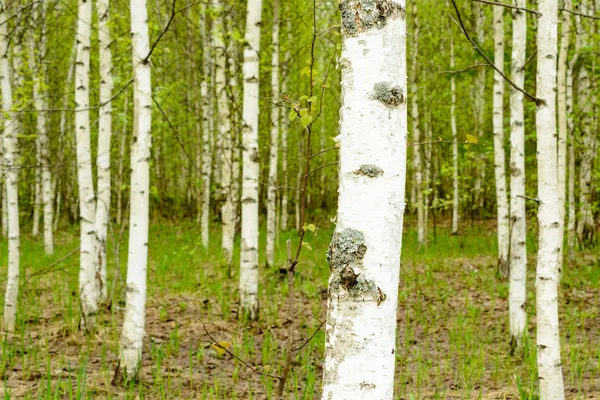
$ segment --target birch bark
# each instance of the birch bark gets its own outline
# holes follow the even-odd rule
[[[242,141],[243,153],[242,208],[241,247],[240,279],[239,284],[241,305],[244,313],[251,319],[256,319],[258,315],[258,183],[259,174],[258,151],[259,83],[259,62],[260,28],[262,8],[262,0],[249,0],[247,6],[245,40],[247,44],[244,50],[243,75],[244,79],[243,102],[243,134]]]
[[[509,235],[509,216],[505,164],[504,135],[503,119],[504,117],[504,80],[500,73],[494,72],[493,99],[493,125],[494,147],[494,163],[497,213],[498,237],[498,270],[503,277],[508,277],[508,268],[509,264],[508,259],[510,242]],[[493,10],[494,16],[494,44],[495,52],[494,63],[500,71],[504,72],[504,7],[495,6]]]
[[[20,269],[20,235],[18,197],[18,168],[17,164],[18,150],[18,126],[14,109],[11,76],[11,68],[9,60],[9,46],[8,19],[6,5],[4,0],[0,6],[0,80],[2,95],[2,107],[5,111],[4,117],[3,149],[5,168],[6,204],[8,219],[8,266],[7,281],[4,304],[3,329],[7,332],[11,333],[15,331]]]
[[[452,234],[455,235],[459,233],[459,192],[458,169],[458,139],[455,110],[456,106],[456,83],[454,74],[451,75],[451,105],[450,112],[452,139],[453,144],[452,147],[453,173],[453,195],[452,218]],[[455,65],[454,42],[452,31],[450,31],[450,69],[454,70]]]
[[[407,110],[405,1],[386,1],[383,7],[369,7],[370,1],[341,0],[340,7],[342,20],[343,46],[341,59],[343,96],[340,116],[340,181],[337,222],[328,254],[331,271],[329,282],[328,310],[322,399],[368,399],[389,400],[393,399],[396,334],[396,315],[402,229],[405,199]]]
[[[557,196],[558,186],[556,124],[556,77],[558,8],[557,0],[539,0],[539,11],[537,45],[537,57],[538,69],[536,81],[537,97],[544,102],[538,104],[536,113],[539,209],[538,213],[539,231],[536,277],[537,343],[537,357],[540,398],[546,400],[564,400],[564,390],[561,364],[558,307],[558,286],[559,264],[558,256],[563,243],[560,226],[559,200]]]
[[[510,169],[511,173],[510,186],[510,263],[509,306],[511,343],[520,349],[523,343],[523,338],[526,333],[526,278],[527,264],[526,241],[526,214],[525,193],[525,132],[524,109],[524,97],[523,93],[511,87],[510,94],[510,113],[511,125],[510,148]],[[526,12],[513,9],[513,35],[511,69],[512,80],[519,87],[524,87],[525,77],[526,49],[526,39],[527,29]],[[523,9],[526,5],[525,0],[515,0],[513,6]]]
[[[145,320],[146,281],[148,253],[149,193],[149,164],[151,144],[151,132],[152,102],[150,62],[146,59],[150,50],[148,28],[148,16],[146,0],[130,0],[132,51],[132,61],[134,72],[134,116],[133,141],[131,153],[131,187],[129,250],[127,276],[126,304],[121,342],[121,363],[127,376],[133,376],[137,373],[142,353]]]
[[[418,244],[419,248],[426,245],[425,228],[426,223],[424,210],[423,191],[423,184],[422,180],[423,174],[423,167],[421,157],[421,147],[420,143],[421,139],[418,98],[418,77],[419,26],[417,8],[417,1],[412,2],[413,27],[412,38],[413,36],[412,57],[411,75],[412,85],[412,99],[411,103],[412,107],[412,125],[413,141],[416,145],[413,148],[413,164],[415,171],[414,175],[415,183],[417,211],[418,220],[417,224]]]
[[[92,17],[92,5],[91,0],[79,0],[78,5],[77,34],[77,51],[75,69],[75,125],[77,164],[77,171],[79,191],[80,239],[80,262],[79,281],[81,316],[81,327],[88,332],[94,330],[94,320],[98,305],[98,291],[97,278],[94,259],[96,255],[95,198],[93,183],[91,159],[89,103],[90,61],[90,41]]]
[[[112,56],[110,46],[112,40],[110,34],[110,0],[95,0],[98,14],[99,67],[100,77],[100,91],[99,98],[100,102],[98,127],[98,143],[96,164],[97,168],[97,191],[96,214],[95,218],[97,242],[95,262],[95,267],[98,278],[100,301],[105,302],[108,296],[107,285],[107,257],[106,246],[108,225],[110,218],[111,184],[110,158],[111,150],[112,122],[112,92],[113,88],[112,69]]]
[[[203,49],[202,80],[201,84],[202,106],[202,183],[203,187],[202,192],[201,238],[202,245],[206,250],[209,245],[209,238],[210,198],[211,176],[211,139],[210,134],[212,115],[211,101],[208,95],[208,87],[210,80],[211,70],[210,57],[209,57],[212,46],[207,14],[203,13],[201,19]]]
[[[274,266],[276,215],[277,181],[278,173],[277,169],[278,163],[278,152],[280,108],[275,104],[273,104],[271,110],[271,123],[270,138],[269,161],[269,174],[267,194],[267,229],[266,252],[266,261],[267,267]],[[274,103],[278,101],[279,97],[279,0],[273,0],[273,23],[272,44],[273,48],[272,52],[271,89],[271,95]]]

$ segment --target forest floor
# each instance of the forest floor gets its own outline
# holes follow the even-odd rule
[[[42,239],[22,238],[22,271],[18,332],[0,343],[0,375],[4,381],[0,392],[8,399],[273,399],[277,381],[257,373],[211,344],[208,334],[217,341],[231,344],[230,351],[255,369],[267,374],[279,375],[285,356],[281,349],[287,339],[287,285],[277,268],[266,270],[261,262],[260,321],[248,324],[237,320],[237,268],[222,267],[219,243],[212,243],[208,252],[200,248],[198,227],[192,223],[160,223],[151,226],[146,336],[140,381],[124,386],[112,383],[117,363],[122,320],[127,250],[127,237],[116,232],[109,242],[110,295],[113,305],[102,309],[97,319],[98,331],[89,338],[78,331],[78,233],[74,230],[57,234],[56,256],[44,257]],[[510,355],[508,339],[507,284],[496,276],[496,235],[494,226],[488,222],[465,228],[460,236],[449,236],[447,227],[438,227],[436,242],[417,252],[415,228],[407,224],[404,239],[399,300],[396,393],[397,399],[537,399],[535,338],[534,229],[528,234],[529,261],[528,304],[530,343],[522,354]],[[560,318],[564,381],[568,399],[600,399],[600,259],[596,252],[580,255],[576,265],[565,265],[560,292]],[[326,317],[326,292],[329,269],[325,257],[332,227],[328,222],[307,236],[312,250],[303,250],[296,280],[295,341],[300,345],[313,335]],[[324,334],[321,328],[297,355],[287,387],[290,399],[319,399],[323,359]],[[286,239],[298,240],[292,231],[280,234],[277,260],[284,265]],[[6,280],[6,241],[0,243],[0,279]],[[220,232],[215,225],[212,238],[220,238]]]

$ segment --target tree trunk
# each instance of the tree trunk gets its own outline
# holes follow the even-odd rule
[[[273,0],[273,28],[272,39],[273,43],[271,81],[271,95],[273,103],[271,110],[271,126],[270,139],[269,162],[269,174],[267,194],[267,229],[266,252],[266,261],[267,267],[274,265],[275,242],[276,232],[275,233],[277,186],[277,179],[279,129],[280,107],[275,104],[279,99],[279,0]]]
[[[455,235],[459,233],[459,195],[458,160],[458,136],[457,131],[455,110],[456,106],[456,90],[455,75],[451,74],[451,107],[450,112],[452,139],[453,181],[453,193],[452,216],[452,235]],[[452,32],[450,32],[450,69],[455,70],[454,42]]]
[[[527,263],[526,240],[526,214],[525,193],[525,132],[524,109],[524,97],[523,93],[511,87],[510,94],[510,117],[511,121],[510,152],[510,169],[511,173],[510,186],[510,261],[509,311],[510,319],[511,344],[520,349],[523,343],[523,338],[527,331],[526,306],[526,279]],[[524,87],[525,77],[526,49],[526,39],[527,29],[526,12],[513,10],[513,36],[511,70],[513,82],[520,88]],[[514,0],[514,7],[525,8],[525,0]]]
[[[80,229],[80,264],[79,281],[81,316],[81,327],[88,332],[94,329],[94,320],[98,305],[98,291],[97,278],[94,259],[96,255],[95,204],[91,159],[89,104],[90,40],[92,17],[92,5],[90,0],[79,0],[79,10],[77,24],[77,52],[75,70],[75,130],[77,158],[77,171],[79,191]]]
[[[258,150],[259,92],[259,59],[260,29],[262,6],[262,0],[249,0],[247,6],[244,58],[243,123],[243,136],[242,140],[243,156],[242,207],[241,250],[240,278],[239,285],[241,305],[243,312],[251,319],[256,319],[258,315],[258,235],[259,231],[258,218],[258,181],[259,177]]]
[[[571,60],[568,65],[566,83],[566,115],[568,142],[568,166],[569,170],[568,175],[568,225],[567,229],[568,235],[567,239],[568,253],[568,258],[570,263],[574,263],[575,253],[575,246],[577,241],[576,220],[575,187],[575,143],[573,113],[573,72],[574,66],[578,58],[577,52]]]
[[[201,232],[201,242],[204,249],[208,249],[209,244],[210,198],[211,176],[211,169],[212,165],[211,158],[211,134],[212,104],[208,93],[208,88],[211,74],[210,51],[212,44],[210,38],[210,33],[207,14],[203,13],[201,18],[203,49],[203,60],[202,69],[203,73],[201,86],[202,106],[202,199]]]
[[[423,173],[423,167],[421,159],[421,145],[419,144],[421,140],[419,121],[418,90],[417,78],[418,74],[419,24],[417,10],[417,1],[412,2],[413,11],[413,25],[412,68],[411,74],[412,84],[412,113],[413,149],[413,165],[415,170],[414,177],[414,184],[416,192],[416,201],[418,221],[417,223],[418,243],[419,249],[426,245],[425,230],[426,221],[424,212],[422,179]]]
[[[126,151],[128,134],[129,130],[128,128],[127,117],[124,118],[123,125],[121,135],[121,140],[119,150],[118,175],[117,196],[117,200],[116,223],[121,226],[122,218],[123,201],[124,169],[125,153]],[[125,94],[124,103],[124,115],[127,116],[128,112],[129,96]]]
[[[8,20],[6,9],[3,4],[0,8],[0,80],[2,95],[2,107],[4,111],[4,130],[3,137],[5,172],[6,198],[6,207],[8,215],[8,267],[6,291],[4,303],[3,328],[6,332],[11,333],[15,331],[20,269],[20,241],[18,195],[18,168],[17,164],[18,152],[18,124],[16,124],[16,114],[13,108],[13,98],[8,43],[9,45]]]
[[[113,88],[112,69],[112,56],[110,46],[111,42],[109,18],[110,8],[110,0],[95,0],[98,14],[99,67],[100,77],[100,91],[99,98],[101,105],[99,109],[98,133],[97,166],[97,184],[96,223],[97,245],[95,261],[97,274],[99,274],[99,293],[101,302],[106,302],[108,297],[107,284],[107,258],[106,246],[108,227],[110,218],[111,184],[110,158],[111,150],[112,122],[112,92]]]
[[[561,236],[558,192],[556,118],[556,91],[557,27],[558,11],[557,0],[539,0],[539,8],[540,16],[538,20],[537,53],[538,70],[536,83],[537,89],[537,97],[544,102],[537,105],[536,120],[537,135],[538,187],[539,211],[538,210],[539,235],[536,276],[537,344],[537,357],[540,399],[549,400],[564,400],[564,391],[561,364],[558,307],[558,287],[559,263],[558,256],[564,240]]]
[[[221,207],[222,227],[222,250],[225,263],[229,266],[232,261],[235,232],[235,216],[232,191],[233,137],[231,127],[227,93],[226,64],[227,50],[223,38],[226,34],[225,21],[226,15],[220,0],[213,0],[213,8],[218,11],[218,17],[213,23],[213,37],[215,53],[215,88],[217,96],[217,134],[220,139],[221,146],[219,147],[220,165],[220,182],[223,202]]]
[[[327,325],[322,398],[327,400],[348,399],[368,399],[389,400],[393,399],[396,340],[396,315],[400,265],[400,255],[405,197],[407,117],[406,94],[406,30],[404,1],[388,1],[385,8],[369,7],[370,1],[341,0],[340,4],[343,37],[342,62],[342,93],[339,178],[340,182],[337,221],[335,230],[328,252],[330,267]]]
[[[145,319],[146,281],[148,251],[149,195],[149,165],[151,142],[151,121],[152,101],[150,64],[147,59],[150,49],[149,41],[147,8],[145,0],[130,0],[131,19],[132,61],[134,72],[134,95],[133,99],[134,111],[133,136],[131,155],[131,182],[129,251],[127,273],[126,303],[121,344],[121,364],[127,376],[133,376],[137,373],[142,353]]]
[[[49,145],[48,132],[46,124],[46,113],[47,105],[44,80],[47,74],[46,68],[43,65],[43,58],[46,54],[46,30],[45,25],[46,15],[45,4],[42,2],[40,6],[42,12],[36,13],[42,25],[41,39],[37,43],[35,39],[31,34],[29,44],[30,58],[34,75],[33,92],[35,106],[37,113],[37,119],[36,123],[37,137],[36,146],[38,150],[39,176],[41,182],[36,183],[36,189],[41,191],[41,199],[43,210],[43,226],[44,244],[45,254],[50,255],[54,253],[53,237],[53,209],[52,178],[49,163]],[[36,46],[41,62],[37,58],[34,50]],[[36,203],[38,195],[36,192]],[[36,180],[38,175],[36,172]]]
[[[510,241],[509,234],[509,214],[506,181],[504,139],[503,116],[504,118],[504,80],[500,73],[494,72],[493,101],[493,125],[494,147],[494,169],[495,173],[498,234],[498,269],[500,273],[504,278],[508,277],[508,261]],[[504,72],[504,7],[495,6],[493,11],[494,13],[494,42],[495,54],[494,63],[500,71]]]
[[[477,139],[482,140],[485,132],[485,111],[486,73],[486,68],[480,67],[477,71],[475,81],[475,88],[474,105],[476,129]],[[483,215],[483,184],[485,181],[485,173],[486,163],[485,154],[476,147],[476,157],[474,161],[476,174],[474,187],[475,199],[475,206],[480,217]],[[475,24],[474,28],[478,43],[483,46],[485,39],[485,15],[482,4],[478,2],[472,2]]]

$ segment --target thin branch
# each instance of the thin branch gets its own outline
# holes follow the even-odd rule
[[[307,176],[307,178],[314,173],[320,170],[329,166],[336,165],[339,163],[337,162],[332,162],[334,163],[329,163],[316,168],[308,173]]]
[[[227,348],[218,343],[215,338],[211,335],[206,327],[206,324],[200,318],[204,330],[206,334],[209,338],[211,342],[211,344],[223,350],[254,372],[259,375],[269,377],[275,379],[281,379],[281,377],[273,375],[259,371],[246,362],[242,359],[233,353]]]
[[[310,337],[299,347],[293,349],[294,352],[296,352],[300,350],[306,346],[316,335],[320,330],[325,323],[325,321],[322,321],[318,327]]]
[[[541,15],[538,11],[521,7],[519,7],[507,4],[492,1],[486,0],[471,0],[473,1],[496,6],[500,6],[511,9],[514,9],[518,11],[523,11],[528,12],[534,14],[539,17]]]
[[[563,8],[559,8],[559,10],[566,12],[573,15],[591,19],[596,20],[600,20],[600,16],[597,16],[585,14]]]
[[[459,70],[455,70],[443,71],[440,73],[444,73],[453,74],[462,73],[470,70],[475,68],[482,67],[489,67],[490,65],[486,63],[487,64],[475,64]]]
[[[537,203],[541,203],[540,202],[539,198],[535,198],[527,196],[519,195],[517,195],[517,197],[522,198],[526,200],[529,200]]]
[[[535,102],[539,105],[546,103],[542,99],[538,99],[538,98],[525,91],[524,89],[519,87],[502,72],[488,57],[480,48],[476,43],[471,37],[467,31],[465,27],[460,13],[455,0],[451,0],[456,13],[458,20],[458,24],[450,14],[448,14],[451,19],[460,27],[467,40],[471,43],[474,48],[485,60],[497,73],[503,77],[503,79],[507,82],[517,90],[522,93],[527,97]]]
[[[338,147],[332,147],[320,151],[311,155],[310,157],[311,159],[319,155],[330,151],[337,150],[340,148]]]
[[[257,179],[255,179],[258,183],[264,186],[269,188],[282,189],[287,189],[294,190],[302,192],[303,191],[301,188],[286,186],[284,186],[270,185],[261,181]]]

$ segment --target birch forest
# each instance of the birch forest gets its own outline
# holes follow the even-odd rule
[[[600,2],[587,0],[0,0],[0,289],[0,394],[5,399],[238,399],[409,400],[432,399],[531,400],[600,399],[600,161],[596,162],[600,129]]]

